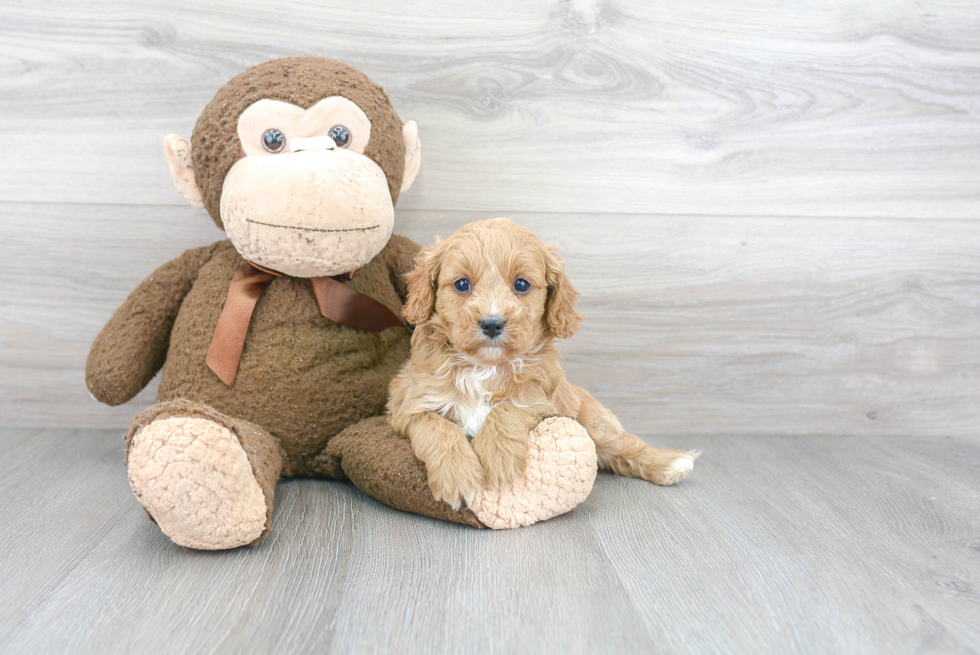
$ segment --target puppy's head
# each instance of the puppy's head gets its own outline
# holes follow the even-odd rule
[[[404,312],[405,317],[416,326],[437,325],[444,332],[452,347],[478,363],[486,365],[498,364],[525,353],[549,338],[567,338],[577,330],[580,318],[574,309],[577,293],[566,278],[563,261],[531,232],[505,218],[471,223],[419,254],[414,271],[408,275],[409,293]]]

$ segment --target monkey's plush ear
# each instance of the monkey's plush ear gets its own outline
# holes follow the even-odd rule
[[[413,121],[409,121],[403,125],[403,137],[405,145],[405,168],[402,180],[400,191],[405,192],[411,187],[420,168],[421,154],[421,148],[417,124]]]
[[[563,261],[557,255],[557,250],[553,245],[549,245],[545,250],[546,274],[548,289],[548,295],[546,303],[546,318],[550,332],[557,338],[561,339],[570,337],[579,327],[581,317],[574,309],[578,292],[573,288],[566,275]]]
[[[444,248],[441,241],[437,238],[435,245],[421,251],[417,256],[415,269],[406,275],[408,286],[408,296],[402,313],[410,323],[417,326],[428,320],[434,311],[435,307],[436,286],[438,281],[441,259]]]
[[[190,145],[184,138],[174,134],[169,134],[164,141],[164,148],[172,178],[178,191],[189,204],[196,208],[204,208],[202,195],[195,178]]]

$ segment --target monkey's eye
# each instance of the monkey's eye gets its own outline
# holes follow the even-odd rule
[[[347,148],[350,144],[352,139],[350,131],[347,127],[337,124],[329,130],[328,134],[334,141],[339,148]]]
[[[514,283],[514,288],[517,293],[522,295],[526,293],[530,290],[531,286],[527,280],[523,278],[517,278]]]
[[[466,278],[461,278],[454,283],[454,287],[458,292],[463,293],[467,292],[471,289],[470,281]]]
[[[278,153],[284,150],[286,143],[286,137],[280,130],[273,128],[264,131],[262,138],[263,146],[269,153]]]

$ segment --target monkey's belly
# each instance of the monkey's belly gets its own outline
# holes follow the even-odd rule
[[[377,334],[336,324],[321,316],[307,281],[291,278],[277,279],[270,284],[255,307],[234,386],[227,387],[204,362],[223,305],[229,279],[241,259],[205,267],[181,308],[173,329],[159,393],[159,401],[181,398],[205,403],[226,414],[245,419],[266,429],[280,440],[286,456],[285,475],[301,475],[307,472],[307,464],[343,429],[363,419],[383,413],[390,382],[410,354],[410,331],[396,327]],[[357,273],[366,277],[361,282],[389,283],[386,269],[383,276],[369,265]],[[390,301],[386,292],[370,294]]]

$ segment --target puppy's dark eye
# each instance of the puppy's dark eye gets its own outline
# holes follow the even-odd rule
[[[471,289],[470,281],[466,278],[461,278],[454,283],[454,287],[458,292],[463,293],[467,292]]]
[[[265,131],[262,137],[263,146],[269,153],[279,153],[284,149],[286,142],[286,137],[280,130],[272,128]]]
[[[350,131],[347,127],[338,124],[331,128],[328,134],[334,141],[339,148],[346,148],[350,145],[352,138]]]
[[[531,286],[527,280],[523,278],[517,278],[514,283],[514,288],[517,293],[521,294],[525,294],[530,290]]]

